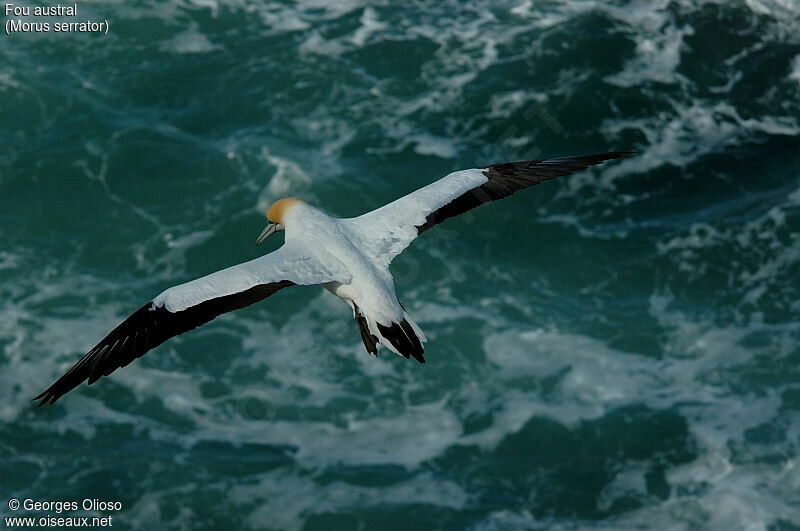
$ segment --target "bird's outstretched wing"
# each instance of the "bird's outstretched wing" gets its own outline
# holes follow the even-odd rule
[[[436,225],[485,203],[507,197],[515,192],[548,180],[571,173],[608,160],[630,155],[634,151],[615,151],[602,153],[569,157],[501,163],[454,172],[435,182],[382,207],[361,216],[347,220],[350,225],[362,238],[365,249],[378,264],[387,265],[419,235]]]
[[[42,401],[38,405],[56,402],[60,397],[86,380],[91,384],[99,378],[127,365],[170,338],[195,328],[224,313],[239,309],[263,299],[286,287],[301,284],[315,284],[332,281],[349,282],[349,276],[343,269],[331,270],[337,266],[325,265],[298,246],[288,243],[275,252],[168,289],[143,306],[114,329],[50,387],[33,399]]]

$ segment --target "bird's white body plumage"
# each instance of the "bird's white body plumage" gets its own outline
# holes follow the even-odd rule
[[[387,326],[406,319],[421,340],[425,341],[424,334],[403,309],[397,297],[388,264],[418,236],[416,227],[425,222],[426,216],[451,200],[487,181],[486,175],[479,168],[456,172],[382,207],[358,217],[343,219],[334,218],[299,200],[286,209],[282,222],[285,226],[285,245],[272,253],[217,272],[196,280],[170,288],[156,297],[154,303],[172,312],[178,312],[204,301],[243,291],[257,285],[286,280],[299,285],[321,284],[329,291],[347,302],[352,307],[354,303],[365,316],[371,333],[380,339],[382,335],[375,324]],[[381,341],[383,345],[399,354],[389,341]]]
[[[299,285],[321,284],[330,292],[346,301],[354,311],[356,306],[367,320],[370,332],[378,338],[384,339],[376,324],[387,326],[407,320],[422,342],[426,339],[419,327],[407,315],[396,296],[393,279],[387,264],[398,251],[389,257],[389,253],[401,244],[404,249],[413,238],[405,232],[415,232],[412,217],[400,225],[390,225],[400,220],[400,210],[388,209],[384,217],[334,218],[299,200],[284,213],[285,244],[276,251],[261,257],[217,272],[196,280],[170,288],[156,297],[153,302],[171,312],[178,312],[205,301],[244,291],[254,286],[287,280]],[[390,229],[410,224],[409,229],[392,233]],[[383,345],[400,355],[389,341],[382,341]]]

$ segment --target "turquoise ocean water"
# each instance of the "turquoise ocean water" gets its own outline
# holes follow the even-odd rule
[[[76,20],[108,20],[109,34],[17,33],[0,37],[0,516],[113,516],[113,529],[549,529],[800,530],[800,4],[794,0],[339,1],[80,1]],[[348,307],[318,287],[295,287],[171,341],[95,385],[80,387],[49,408],[35,408],[31,400],[120,321],[163,289],[277,248],[281,236],[255,248],[266,207],[279,196],[297,195],[339,217],[358,215],[458,169],[511,160],[578,154],[637,146],[639,155],[533,188],[426,232],[393,266],[399,297],[429,337],[424,367],[385,352],[377,359],[365,353]],[[122,510],[10,510],[8,499],[120,501]]]

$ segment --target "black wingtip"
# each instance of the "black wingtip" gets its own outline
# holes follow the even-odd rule
[[[523,160],[508,162],[502,162],[490,164],[482,166],[478,166],[479,169],[496,169],[520,165],[524,165],[533,168],[535,165],[548,162],[552,163],[558,161],[567,161],[571,160],[578,161],[596,161],[590,164],[597,164],[605,161],[634,155],[639,153],[638,148],[634,147],[628,149],[620,150],[559,157],[553,157],[545,159],[529,160]]]
[[[53,404],[57,401],[60,396],[52,392],[51,389],[47,389],[47,390],[41,393],[32,399],[32,401],[40,400],[36,407],[41,407],[47,404]]]
[[[482,190],[484,197],[478,197],[478,203],[485,202],[505,197],[520,189],[525,188],[548,180],[567,175],[610,160],[627,157],[638,153],[635,149],[612,151],[562,157],[550,158],[542,160],[528,160],[497,163],[479,167],[491,181],[477,189]]]
[[[636,148],[631,148],[626,150],[614,151],[608,153],[616,155],[616,157],[611,157],[614,158],[622,158],[634,155],[639,153],[639,150]]]
[[[580,160],[588,162],[591,165],[598,164],[610,160],[628,157],[639,153],[639,151],[635,148],[629,148],[631,149],[604,152],[594,153],[583,155],[572,156],[549,159],[547,160],[554,161]]]

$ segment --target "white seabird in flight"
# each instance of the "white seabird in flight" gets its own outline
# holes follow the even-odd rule
[[[424,363],[423,350],[424,334],[406,312],[397,297],[389,265],[416,237],[436,225],[482,204],[507,197],[517,191],[634,152],[617,151],[581,156],[501,163],[456,172],[382,207],[355,218],[337,219],[296,198],[280,198],[267,211],[268,224],[257,240],[257,244],[278,231],[285,231],[285,244],[274,252],[168,289],[143,306],[114,329],[50,387],[35,398],[42,405],[52,403],[87,379],[89,384],[138,358],[170,338],[195,328],[224,313],[253,304],[289,286],[319,284],[342,299],[351,307],[366,350],[375,355],[379,344],[400,355]]]

